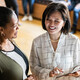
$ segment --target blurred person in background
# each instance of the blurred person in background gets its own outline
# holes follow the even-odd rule
[[[22,0],[22,2],[24,13],[24,18],[23,16],[22,21],[26,21],[27,20],[32,21],[33,19],[32,15],[33,11],[33,5],[35,1],[36,0]],[[29,4],[29,14],[28,16],[27,8],[27,4]]]
[[[73,11],[73,22],[71,34],[72,32],[73,34],[76,33],[76,30],[79,17],[80,7],[80,0],[68,0],[68,7],[69,11]]]
[[[78,37],[70,33],[70,28],[71,28],[69,12],[68,7],[61,3],[52,3],[50,4],[49,4],[45,10],[44,10],[42,18],[42,26],[44,30],[46,30],[47,31],[43,34],[39,36],[33,40],[31,52],[30,57],[30,66],[32,74],[34,74],[36,76],[37,80],[80,80],[80,41]]]
[[[19,20],[19,10],[17,2],[17,0],[4,0],[6,5],[8,8],[12,8],[16,14]],[[19,25],[21,25],[20,21],[18,24]]]
[[[5,0],[5,3],[8,8],[12,8],[16,14],[18,18],[19,15],[19,12],[18,7],[17,0]]]

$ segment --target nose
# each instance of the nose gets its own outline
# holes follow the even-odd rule
[[[16,29],[17,29],[18,31],[19,27],[18,25]]]
[[[17,31],[19,29],[19,25],[17,23],[16,28]]]
[[[54,26],[54,24],[55,26],[54,21],[51,20],[50,23],[50,25]]]

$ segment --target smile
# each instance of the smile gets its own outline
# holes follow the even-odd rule
[[[53,30],[57,28],[55,27],[49,27],[49,29]]]

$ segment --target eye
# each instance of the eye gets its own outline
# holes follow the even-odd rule
[[[11,27],[15,28],[19,25],[17,24],[16,24]]]
[[[16,26],[17,25],[12,26],[15,28]]]
[[[46,21],[51,22],[51,19],[47,18]]]
[[[17,23],[13,25],[14,28],[18,26],[18,23]]]
[[[59,21],[57,20],[55,20],[55,23],[59,23]]]
[[[50,19],[46,18],[46,22],[47,21]]]

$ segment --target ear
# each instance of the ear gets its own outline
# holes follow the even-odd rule
[[[3,31],[4,29],[4,28],[0,26],[0,31]]]
[[[64,21],[63,24],[63,28],[65,24],[65,23]]]

